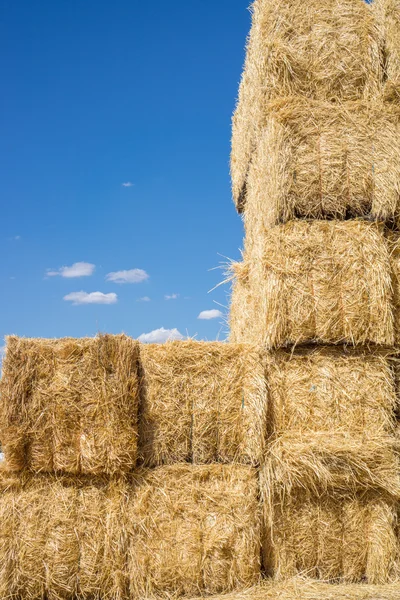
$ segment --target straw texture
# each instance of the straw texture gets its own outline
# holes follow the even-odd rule
[[[258,349],[247,345],[187,341],[169,343],[162,345],[141,346],[141,358],[142,376],[139,451],[141,458],[146,466],[184,462],[199,464],[215,462],[258,464],[264,453],[267,401],[263,359]]]
[[[231,168],[234,199],[240,211],[244,200],[247,175],[253,152],[257,147],[259,135],[266,115],[268,102],[283,97],[297,95],[313,99],[333,101],[357,100],[375,97],[379,92],[383,76],[382,67],[381,30],[370,7],[361,0],[312,0],[306,3],[299,0],[257,0],[253,5],[253,22],[247,47],[247,56],[239,92],[238,103],[233,121]]]
[[[386,584],[394,580],[397,573],[398,540],[396,534],[397,506],[379,494],[370,493],[362,495],[323,495],[318,497],[302,488],[284,498],[271,496],[265,506],[266,517],[264,555],[264,563],[268,572],[273,573],[276,579],[287,579],[298,574],[328,582]]]
[[[276,487],[283,497],[294,489],[305,488],[317,496],[332,490],[363,492],[373,489],[400,498],[400,466],[396,451],[398,444],[395,438],[397,401],[395,383],[395,376],[390,359],[377,353],[349,351],[344,352],[338,348],[310,348],[291,353],[280,351],[270,354],[268,358],[267,377],[269,392],[269,414],[268,423],[271,433],[268,448],[268,456],[270,485]]]
[[[267,580],[261,584],[241,592],[237,592],[221,596],[215,596],[213,600],[400,600],[400,590],[398,584],[380,586],[361,584],[350,584],[334,585],[315,581],[300,577],[296,577],[284,582],[278,582]]]
[[[137,419],[139,386],[138,369],[139,344],[127,337],[105,335],[92,339],[72,339],[50,340],[8,337],[1,384],[0,436],[7,466],[11,470],[53,471],[94,474],[123,472],[129,471],[136,465],[137,443]]]
[[[377,21],[382,30],[382,36],[384,41],[385,69],[385,88],[384,95],[386,100],[396,102],[400,102],[400,4],[399,0],[374,0],[373,5],[373,9],[376,13]]]
[[[260,578],[260,513],[256,472],[249,467],[215,465],[202,467],[181,465],[140,472],[123,480],[80,477],[71,478],[40,475],[1,478],[0,509],[1,524],[0,533],[0,597],[28,600],[51,599],[58,600],[169,597],[221,593],[254,585]]]
[[[248,298],[241,299],[238,292],[233,299],[239,304],[231,309],[235,315],[246,304],[249,317],[253,322],[245,339],[240,339],[240,332],[235,332],[235,320],[230,322],[234,340],[240,342],[246,341],[270,348],[313,342],[332,344],[344,342],[351,344],[373,343],[392,346],[395,340],[392,277],[392,270],[388,245],[381,226],[361,221],[293,221],[266,231],[244,255],[244,259],[248,264],[248,280],[247,289],[251,291],[250,301],[254,307],[250,311]]]
[[[246,203],[244,219],[248,244],[262,234],[262,229],[297,218],[322,219],[345,219],[349,217],[366,217],[400,224],[400,108],[382,103],[351,102],[335,105],[327,102],[309,101],[299,98],[290,98],[271,104],[248,174]]]

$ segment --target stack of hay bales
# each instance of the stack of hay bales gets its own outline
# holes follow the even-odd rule
[[[269,391],[268,434],[265,458],[261,466],[260,479],[264,519],[263,559],[265,571],[276,579],[287,580],[298,574],[328,582],[384,584],[399,580],[398,516],[400,493],[400,470],[397,425],[396,369],[393,360],[400,342],[400,241],[400,109],[395,97],[400,73],[400,4],[395,0],[378,0],[372,5],[360,0],[256,0],[253,5],[253,22],[233,126],[231,167],[234,201],[244,220],[245,236],[242,262],[232,264],[231,343],[254,343],[264,348],[267,357],[266,376]]]
[[[265,437],[267,415],[265,361],[258,350],[248,345],[188,342],[142,347],[129,337],[105,335],[92,339],[37,340],[8,337],[1,384],[0,435],[5,457],[0,474],[0,598],[20,600],[108,598],[162,598],[219,594],[247,588],[257,583],[261,576],[261,511],[257,468],[266,450],[259,444]]]

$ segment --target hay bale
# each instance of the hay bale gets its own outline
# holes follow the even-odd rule
[[[55,477],[50,475],[16,476],[11,481],[2,475],[0,479],[0,514],[2,518],[0,532],[0,597],[27,600],[46,598],[53,600],[142,597],[167,597],[180,595],[221,593],[255,584],[260,577],[260,515],[257,474],[251,467],[215,465],[201,467],[178,465],[140,472],[124,479]]]
[[[259,241],[257,247],[245,254],[245,261],[249,263],[249,285],[254,306],[253,315],[254,322],[245,341],[234,333],[236,341],[258,344],[270,348],[314,342],[329,344],[345,343],[356,345],[371,343],[392,346],[395,340],[390,256],[388,247],[381,226],[361,221],[293,221],[266,231]],[[239,312],[240,306],[232,309]]]
[[[400,109],[392,105],[387,106],[381,103],[349,102],[337,105],[328,102],[308,101],[301,98],[292,98],[276,102],[271,105],[249,168],[245,211],[244,215],[247,244],[253,244],[266,228],[297,218],[316,219],[345,219],[350,217],[363,217],[400,223]]]
[[[384,47],[384,65],[385,85],[384,94],[385,100],[399,102],[400,98],[400,4],[398,0],[374,0],[372,7],[375,12],[378,24],[380,26]]]
[[[315,579],[320,579],[328,582],[386,584],[392,582],[395,575],[398,546],[396,531],[397,504],[379,493],[370,493],[359,495],[325,494],[318,497],[301,488],[284,498],[275,495],[269,490],[263,490],[267,497],[265,515],[265,526],[264,561],[266,569],[277,579],[288,579],[298,574]]]
[[[299,440],[310,434],[340,432],[351,433],[355,436],[362,436],[366,440],[371,436],[383,435],[384,437],[393,435],[396,426],[395,415],[397,404],[394,367],[392,358],[384,352],[346,349],[333,347],[319,347],[315,348],[300,348],[293,352],[283,351],[276,351],[268,355],[266,374],[268,384],[269,404],[268,425],[276,437],[289,432],[296,434]]]
[[[381,30],[370,7],[361,0],[312,0],[306,3],[299,0],[256,0],[253,5],[253,22],[248,44],[246,61],[239,92],[239,99],[233,121],[231,168],[234,198],[239,210],[243,207],[246,191],[246,179],[253,152],[257,147],[262,124],[268,111],[267,106],[271,100],[289,96],[302,96],[313,99],[344,102],[375,97],[379,92],[383,78],[381,48]]]
[[[131,597],[182,596],[200,594],[206,595],[225,592],[254,584],[260,578],[260,540],[257,474],[252,468],[232,465],[211,465],[207,466],[175,465],[156,469],[148,474],[147,485],[142,486],[128,518],[130,539],[129,570],[131,577]]]
[[[391,584],[382,586],[362,584],[331,584],[308,579],[303,576],[299,576],[283,582],[266,579],[262,583],[247,590],[236,592],[230,594],[214,596],[213,600],[325,600],[400,600],[400,592],[398,584]]]
[[[138,343],[125,336],[104,335],[93,339],[74,339],[46,340],[11,337],[7,338],[7,350],[3,365],[0,435],[7,465],[10,470],[55,471],[77,474],[111,474],[130,471],[136,464],[137,438],[138,374]]]
[[[257,349],[247,345],[187,341],[169,343],[162,345],[141,346],[142,388],[142,400],[139,437],[139,452],[142,460],[146,466],[184,462],[199,464],[215,462],[228,462],[258,464],[264,452],[265,415],[267,406],[263,359]]]

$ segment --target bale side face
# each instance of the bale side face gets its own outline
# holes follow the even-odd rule
[[[265,566],[278,579],[288,579],[299,574],[308,577],[334,583],[354,583],[387,584],[393,582],[396,572],[397,543],[396,532],[396,505],[377,494],[343,496],[331,494],[318,497],[300,489],[283,500],[272,501],[272,508],[266,516],[266,528],[268,532],[264,549]]]
[[[250,346],[221,343],[188,342],[171,342],[164,345],[150,345],[141,347],[141,363],[143,372],[139,451],[145,466],[152,466],[182,462],[191,462],[195,464],[226,462],[258,464],[264,452],[265,424],[267,402],[263,360],[258,350]]]
[[[263,229],[297,218],[320,219],[332,218],[341,219],[366,216],[375,219],[400,223],[400,112],[398,108],[377,103],[352,102],[336,105],[324,102],[308,102],[303,99],[289,99],[275,103],[271,106],[249,169],[245,213],[245,224],[247,243],[256,242]]]
[[[141,597],[167,597],[223,593],[253,585],[259,580],[261,540],[257,474],[249,467],[216,465],[201,467],[181,465],[140,472],[126,480],[54,477],[39,475],[34,477],[16,476],[14,482],[1,481],[0,510],[2,525],[0,532],[0,548],[3,554],[0,563],[0,596],[4,598],[45,599],[60,600]]]
[[[253,22],[248,43],[246,61],[239,92],[239,99],[233,121],[231,168],[234,199],[240,211],[244,206],[246,192],[246,179],[253,152],[257,145],[262,124],[267,112],[267,105],[272,100],[289,96],[303,96],[310,99],[337,101],[357,100],[378,96],[383,79],[381,41],[382,32],[370,7],[361,0],[312,0],[306,4],[300,0],[257,0],[253,5]]]
[[[400,100],[400,4],[398,0],[374,0],[372,6],[382,33],[384,49],[385,67],[385,84],[384,95],[386,100],[398,103]]]
[[[7,341],[7,351],[3,366],[0,436],[7,466],[10,470],[55,471],[78,474],[112,474],[131,470],[136,463],[137,440],[138,380],[138,343],[124,336],[111,336],[107,335],[92,339],[76,339],[46,340],[9,337]]]
[[[271,433],[268,449],[268,460],[272,470],[270,482],[280,488],[282,495],[291,493],[292,489],[302,487],[311,491],[316,495],[333,489],[345,492],[351,489],[360,491],[377,490],[400,498],[400,466],[396,452],[396,411],[397,403],[394,372],[389,358],[384,355],[332,348],[321,348],[316,350],[304,349],[292,353],[281,351],[269,354],[267,364],[267,377],[269,392],[269,406],[268,425]]]
[[[394,314],[390,258],[387,244],[381,226],[360,221],[293,221],[264,232],[257,249],[244,255],[249,265],[249,285],[253,299],[257,297],[257,309],[254,313],[254,323],[247,341],[271,349],[289,345],[319,342],[323,344],[347,343],[357,345],[372,343],[391,346],[394,342]]]

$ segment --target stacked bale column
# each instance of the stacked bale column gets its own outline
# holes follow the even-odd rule
[[[396,26],[400,21],[400,7],[394,1],[382,0],[372,6],[361,0],[317,0],[312,2],[256,0],[253,6],[253,20],[237,109],[234,117],[231,167],[234,199],[245,225],[243,261],[232,265],[233,286],[230,321],[232,342],[259,344],[267,353],[267,380],[269,391],[268,439],[260,476],[265,519],[264,568],[274,578],[287,579],[299,574],[331,582],[386,584],[399,579],[398,504],[400,496],[400,474],[396,430],[397,397],[394,356],[400,339],[399,312],[400,142],[400,110],[395,98],[399,49]]]

